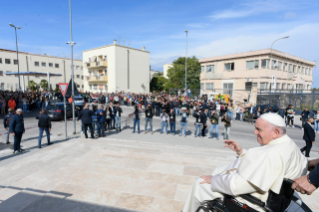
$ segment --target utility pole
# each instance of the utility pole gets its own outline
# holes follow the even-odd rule
[[[188,48],[187,50],[188,44],[188,30],[185,30],[186,36],[186,53],[185,68],[185,92],[187,92],[187,52]]]

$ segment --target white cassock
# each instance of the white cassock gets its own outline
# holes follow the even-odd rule
[[[189,195],[184,207],[183,212],[195,212],[201,202],[223,197],[222,193],[234,196],[237,196],[243,194],[250,194],[256,197],[265,203],[268,196],[268,192],[270,189],[278,195],[284,178],[295,179],[307,173],[308,165],[307,159],[301,154],[300,150],[294,142],[289,136],[285,135],[272,141],[266,145],[245,150],[243,152],[233,163],[228,166],[221,166],[216,168],[212,174],[213,176],[211,184],[200,184],[200,182],[204,180],[200,178],[196,180]],[[260,207],[250,203],[240,197],[236,197],[236,199],[245,204],[258,211],[265,212]]]

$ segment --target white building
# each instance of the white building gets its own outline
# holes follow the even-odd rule
[[[84,68],[83,73],[84,77],[84,90],[92,92],[105,92],[128,91],[138,93],[149,93],[150,75],[150,52],[146,51],[144,46],[142,49],[137,49],[116,44],[116,40],[114,40],[114,44],[108,45],[93,49],[83,51],[83,58]]]
[[[151,70],[150,73],[150,80],[152,80],[152,78],[153,78],[155,74],[159,74],[163,75],[163,73],[159,71],[153,70]]]
[[[167,73],[168,75],[168,69],[169,69],[174,66],[171,64],[164,64],[163,67],[163,76],[168,79]]]
[[[52,85],[52,89],[58,88],[58,83],[68,82],[71,78],[71,60],[68,58],[63,58],[45,55],[40,55],[27,53],[23,52],[19,52],[19,72],[37,72],[62,74],[62,77],[50,77],[50,84]],[[16,51],[4,49],[0,49],[0,89],[3,90],[14,90],[14,91],[19,89],[19,80],[18,76],[8,76],[3,73],[8,72],[18,72],[17,54]],[[83,76],[82,72],[83,68],[83,64],[82,60],[74,60],[74,79],[78,89],[80,91],[84,89],[83,80]],[[23,80],[24,82],[24,88],[27,89],[29,80],[34,80],[38,85],[42,79],[47,79],[47,77],[20,76],[20,86],[23,91]]]

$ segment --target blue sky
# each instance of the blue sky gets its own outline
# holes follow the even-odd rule
[[[274,39],[289,35],[289,39],[279,41],[274,45],[275,49],[313,61],[319,58],[319,1],[311,0],[252,0],[248,1],[232,0],[200,0],[192,1],[188,0],[134,1],[125,0],[119,1],[111,1],[97,0],[93,1],[73,0],[72,4],[73,20],[73,39],[77,43],[74,49],[75,58],[81,59],[83,50],[97,47],[113,43],[114,39],[120,40],[122,45],[125,37],[126,45],[130,42],[132,47],[139,48],[145,46],[147,50],[151,52],[151,61],[152,69],[162,71],[162,65],[171,62],[180,56],[185,56],[185,30],[189,30],[189,55],[201,58],[260,49],[269,48]],[[57,56],[70,56],[70,49],[66,42],[70,40],[69,29],[69,7],[68,0],[43,1],[37,0],[28,1],[22,0],[3,1],[0,6],[0,48],[15,49],[14,30],[7,23],[12,23],[23,28],[18,31],[19,39],[19,49],[26,52],[39,53]],[[319,68],[315,68],[314,73],[314,87],[319,87]]]

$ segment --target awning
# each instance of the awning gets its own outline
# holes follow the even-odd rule
[[[18,75],[29,76],[44,76],[44,77],[48,76],[49,73],[50,77],[59,77],[63,75],[61,74],[50,73],[40,72],[18,72],[20,73],[16,72],[4,72],[5,75],[16,75],[20,74]]]

